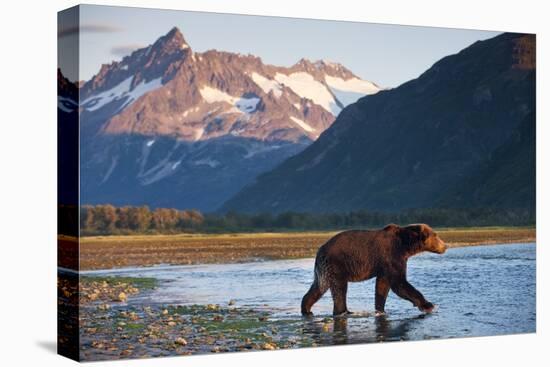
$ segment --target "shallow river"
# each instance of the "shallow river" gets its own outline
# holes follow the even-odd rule
[[[479,246],[449,249],[445,255],[423,254],[410,258],[408,268],[408,280],[438,307],[433,314],[424,316],[408,302],[391,293],[386,304],[387,318],[371,317],[374,310],[374,280],[360,283],[351,283],[348,292],[348,308],[354,313],[340,328],[336,323],[330,340],[319,340],[324,344],[356,343],[383,340],[411,340],[534,332],[536,323],[536,266],[535,261],[536,249],[534,244],[512,244],[508,245]],[[141,268],[83,272],[83,274],[141,277],[153,277],[161,281],[156,289],[131,299],[129,305],[160,304],[214,304],[227,305],[229,300],[235,300],[235,306],[269,311],[275,319],[300,319],[299,308],[301,299],[311,283],[313,274],[313,259],[300,259],[234,264],[186,266],[159,266],[151,268]],[[316,317],[325,317],[331,314],[332,304],[329,291],[312,309]],[[312,322],[312,334],[321,333]]]

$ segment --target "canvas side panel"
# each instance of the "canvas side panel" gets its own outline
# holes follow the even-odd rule
[[[79,65],[79,7],[74,7],[58,13],[58,33],[57,106],[58,121],[57,125],[58,205],[57,213],[58,225],[58,353],[74,360],[79,360],[79,284],[78,280],[79,258],[79,107],[78,75]]]

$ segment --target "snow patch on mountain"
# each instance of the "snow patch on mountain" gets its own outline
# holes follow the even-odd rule
[[[77,109],[78,105],[75,101],[69,98],[58,96],[58,108],[67,113],[70,113]]]
[[[142,82],[136,86],[133,90],[127,92],[128,99],[120,109],[121,110],[126,107],[133,102],[143,95],[152,91],[162,86],[162,78],[160,77],[147,82]]]
[[[181,164],[181,160],[180,160],[176,162],[172,165],[172,170],[174,170]]]
[[[283,146],[279,145],[273,145],[267,146],[260,145],[256,146],[251,146],[250,148],[244,156],[245,160],[253,157],[259,154],[261,154],[275,150],[279,149]]]
[[[316,130],[304,121],[293,116],[292,116],[289,118],[293,121],[298,125],[304,130],[308,132],[313,132]]]
[[[114,87],[110,89],[89,97],[81,103],[81,106],[88,111],[95,111],[114,101],[124,100],[124,102],[119,109],[120,111],[131,104],[141,96],[162,86],[162,78],[154,79],[148,82],[143,81],[131,90],[131,85],[134,75],[126,79]]]
[[[210,104],[220,102],[224,102],[234,106],[243,113],[250,113],[255,112],[257,106],[261,99],[257,97],[234,97],[218,89],[207,86],[203,86],[199,91],[201,95],[206,102]]]
[[[130,88],[133,77],[133,75],[120,83],[114,87],[110,89],[95,95],[93,95],[81,102],[83,108],[89,111],[94,111],[99,109],[105,105],[109,103],[122,97]]]
[[[266,78],[263,76],[255,72],[252,72],[251,76],[254,82],[267,94],[271,91],[273,91],[273,93],[277,98],[281,97],[282,93],[282,87],[280,83],[275,80]]]
[[[195,141],[196,141],[200,140],[204,133],[205,129],[203,128],[199,128],[195,130],[195,138],[194,136]]]
[[[341,103],[342,105],[346,106],[357,101],[360,98],[366,95],[371,95],[380,91],[381,89],[373,83],[368,81],[362,80],[358,78],[345,79],[334,77],[328,75],[325,76],[325,80],[331,91]]]
[[[259,102],[260,102],[260,98],[256,97],[245,98],[243,97],[241,98],[240,98],[236,101],[235,106],[240,110],[245,113],[250,113],[255,111]]]
[[[114,170],[118,162],[118,156],[113,156],[115,157],[112,157],[111,165],[109,167],[101,182],[99,183],[101,184],[105,183],[109,178]]]
[[[204,159],[197,160],[193,162],[196,165],[204,165],[214,168],[218,167],[220,164],[220,162],[219,161],[208,158],[204,158]]]
[[[172,167],[175,162],[167,162],[164,164],[160,164],[146,173],[146,176],[142,180],[142,185],[146,186],[158,181],[172,174],[173,170]],[[151,172],[155,170],[157,172]]]
[[[309,99],[316,103],[335,116],[337,116],[341,110],[341,109],[336,102],[333,96],[325,85],[314,79],[313,76],[305,72],[297,72],[289,75],[278,73],[275,74],[275,80],[291,89],[300,97]]]

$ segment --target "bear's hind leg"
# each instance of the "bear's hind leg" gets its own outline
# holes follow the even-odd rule
[[[312,306],[322,297],[324,293],[326,293],[327,289],[322,289],[319,285],[318,281],[315,280],[308,291],[304,296],[301,303],[301,312],[303,316],[309,316],[313,315],[311,311]]]
[[[375,309],[377,314],[385,314],[385,305],[386,301],[390,288],[390,284],[388,279],[382,276],[378,276],[376,279],[375,294]]]
[[[348,311],[346,301],[347,294],[348,282],[344,280],[333,280],[333,281],[330,287],[331,292],[333,300],[333,316],[340,316],[352,313]]]

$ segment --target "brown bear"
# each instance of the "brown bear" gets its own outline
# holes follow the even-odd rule
[[[414,224],[404,227],[400,227],[394,224],[389,224],[381,230],[351,230],[339,233],[319,248],[316,257],[314,271],[314,280],[309,290],[302,299],[301,308],[301,313],[306,316],[312,315],[311,308],[323,295],[330,288],[333,300],[333,315],[344,315],[349,313],[346,303],[346,297],[348,282],[357,282],[366,280],[376,277],[375,306],[377,313],[384,313],[385,302],[390,289],[399,296],[410,301],[423,312],[431,312],[435,306],[426,300],[423,295],[406,280],[407,259],[421,252],[426,251],[442,254],[446,251],[446,246],[430,226],[423,224]]]

